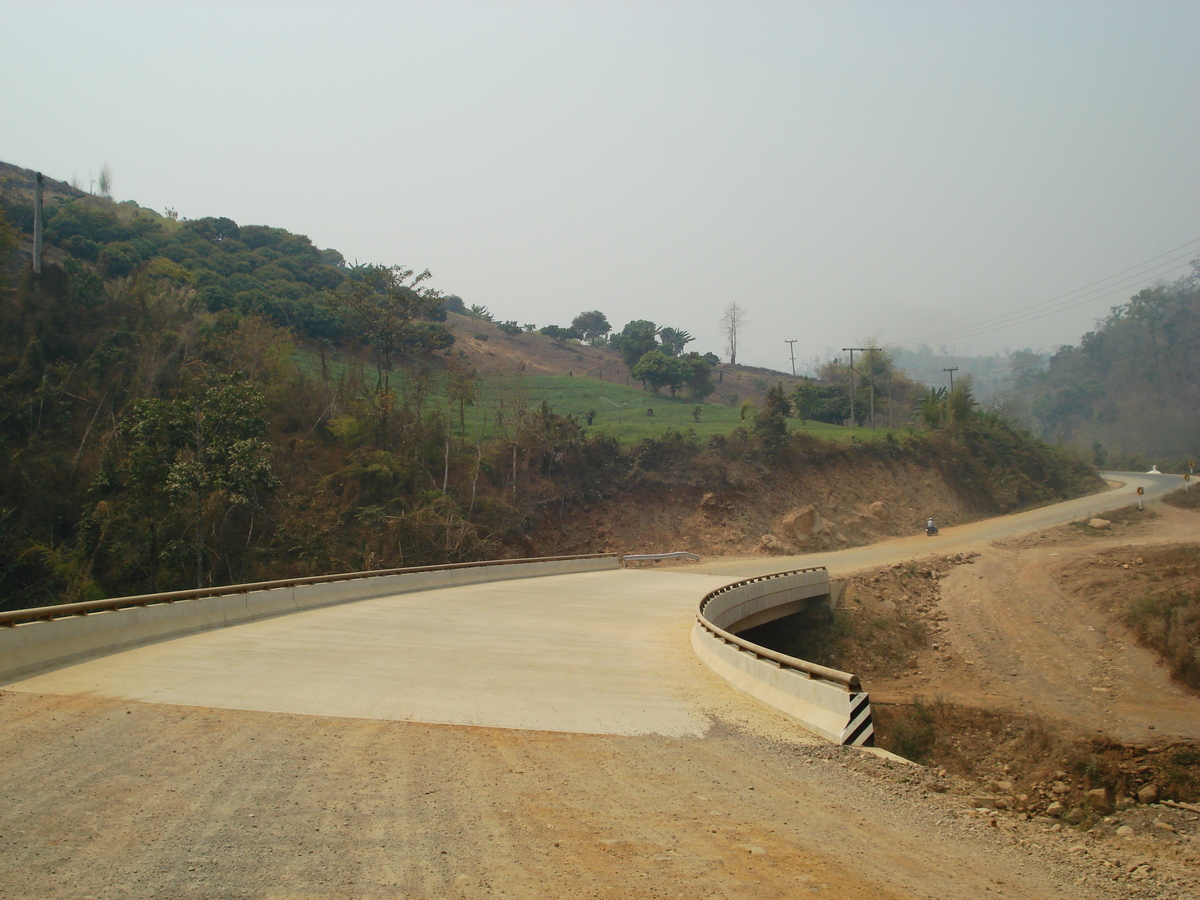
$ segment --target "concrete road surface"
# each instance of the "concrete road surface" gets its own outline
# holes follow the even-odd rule
[[[687,639],[697,602],[707,591],[736,579],[670,571],[617,570],[456,587],[337,605],[183,637],[103,657],[14,683],[8,690],[47,694],[74,694],[191,706],[401,721],[608,734],[698,735],[708,726],[691,691],[698,673]]]
[[[1137,485],[1154,497],[1181,483],[1168,476],[1118,474],[1123,488],[1046,508],[943,530],[937,538],[918,536],[850,550],[808,556],[722,560],[659,571],[621,570],[450,588],[344,604],[198,634],[122,652],[17,682],[9,690],[47,694],[88,694],[104,698],[242,710],[600,734],[698,735],[707,727],[703,691],[721,690],[692,657],[687,637],[698,601],[707,591],[743,577],[823,564],[835,574],[935,553],[1093,515],[1135,501]]]

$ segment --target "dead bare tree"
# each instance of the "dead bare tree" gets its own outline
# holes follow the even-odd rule
[[[747,322],[746,311],[737,302],[733,300],[723,312],[720,322],[721,331],[726,336],[726,351],[731,365],[736,364],[736,357],[739,333]]]

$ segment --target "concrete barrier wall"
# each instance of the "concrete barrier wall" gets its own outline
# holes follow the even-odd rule
[[[291,586],[102,611],[0,628],[0,684],[26,675],[148,643],[308,609],[437,588],[620,568],[618,557],[544,560],[519,563],[462,567]]]
[[[766,622],[803,608],[813,598],[827,596],[831,588],[825,569],[741,583],[709,596],[691,632],[691,643],[697,658],[731,686],[765,704],[818,735],[839,744],[873,745],[873,728],[868,694],[782,664],[734,643],[704,626],[703,619],[725,632]]]
[[[827,569],[815,569],[742,583],[735,588],[712,596],[704,609],[704,615],[711,623],[724,630],[736,632],[780,618],[798,611],[806,606],[811,599],[827,597],[831,591]]]

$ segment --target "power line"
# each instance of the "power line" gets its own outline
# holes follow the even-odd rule
[[[930,342],[977,336],[1032,321],[1085,304],[1126,289],[1130,283],[1136,283],[1179,268],[1179,262],[1192,256],[1199,248],[1200,238],[1196,238],[1145,261],[1081,287],[1011,312],[972,324],[907,341],[891,342],[894,346],[907,346]],[[1172,258],[1160,263],[1166,257]]]
[[[1178,268],[1178,261],[1191,256],[1190,251],[1165,264],[1161,271],[1140,273],[1075,298],[1067,295],[1010,313],[970,325],[928,336],[923,341],[955,339],[978,336],[1033,321],[1094,302],[1099,299],[1123,293],[1132,285],[1144,282],[1149,277],[1157,276]]]
[[[1145,348],[1117,355],[1106,357],[1104,361],[1108,366],[1128,360],[1154,356],[1156,351],[1152,348]],[[972,377],[993,383],[1008,382],[1016,383],[1017,377],[1010,372],[992,373],[969,373]],[[1195,333],[1174,339],[1173,347],[1177,347],[1195,342],[1200,342],[1200,328]],[[921,373],[931,374],[936,377],[938,370],[930,369],[907,369],[902,366],[897,366],[912,378],[912,373]],[[931,380],[924,378],[915,378],[914,382],[927,386],[932,386]],[[1079,352],[1079,348],[1073,347],[1070,348]],[[1156,333],[1162,334],[1161,327]],[[1167,350],[1159,350],[1160,355]]]

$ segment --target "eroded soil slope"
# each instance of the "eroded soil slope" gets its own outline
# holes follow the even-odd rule
[[[859,459],[852,462],[829,462],[799,474],[776,474],[768,481],[751,465],[725,467],[720,474],[692,470],[668,476],[647,477],[638,488],[615,495],[611,500],[565,516],[548,516],[529,537],[531,554],[593,552],[656,553],[686,550],[706,557],[805,552],[866,544],[881,538],[918,533],[929,515],[948,525],[978,518],[935,470],[910,460],[887,462],[875,459]],[[715,482],[726,482],[723,488],[711,489]]]
[[[871,693],[881,745],[931,765],[950,780],[945,788],[1001,828],[1027,822],[1040,834],[1063,836],[1082,857],[1104,860],[1116,879],[1130,885],[1189,877],[1200,863],[1200,691],[1177,680],[1161,654],[1142,643],[1127,623],[1128,611],[1143,608],[1144,598],[1197,589],[1199,514],[1157,504],[1148,512],[1118,511],[1097,528],[1077,523],[950,555],[852,575],[831,621],[816,629],[760,629],[761,639],[860,674]]]

